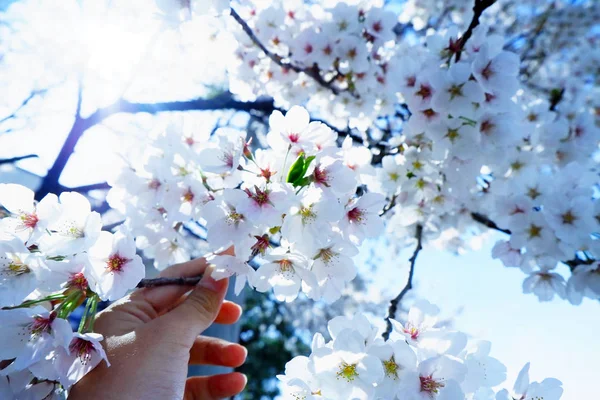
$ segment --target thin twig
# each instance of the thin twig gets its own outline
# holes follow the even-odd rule
[[[34,98],[39,95],[42,95],[47,92],[48,89],[42,89],[40,90],[35,90],[30,93],[12,113],[5,117],[1,118],[0,119],[0,123],[6,122],[6,121],[16,117],[17,113],[27,106],[28,103]]]
[[[0,165],[4,164],[8,164],[12,163],[26,159],[32,158],[36,158],[39,156],[35,154],[28,154],[30,155],[19,156],[6,159],[0,159]]]
[[[467,42],[472,35],[473,31],[480,23],[479,19],[484,11],[495,3],[496,0],[475,0],[473,8],[474,13],[471,21],[465,33],[461,36],[460,40],[456,54],[455,60],[456,62],[460,61],[461,54]]]
[[[386,329],[382,336],[384,340],[388,340],[392,330],[392,325],[390,319],[395,318],[399,303],[406,294],[406,293],[412,289],[412,281],[415,269],[417,257],[422,248],[422,242],[423,226],[419,224],[416,227],[415,236],[417,240],[417,245],[412,255],[409,260],[410,266],[408,278],[406,284],[397,296],[390,301],[390,305],[388,311],[388,315],[386,319]]]
[[[81,193],[85,193],[94,190],[107,190],[111,188],[111,186],[106,182],[101,182],[99,183],[98,183],[86,185],[75,187],[64,187],[63,190],[65,191],[69,191]]]
[[[382,211],[379,215],[380,217],[384,215],[388,212],[395,206],[397,198],[397,196],[395,193],[390,200],[390,202],[385,206],[384,207]]]
[[[284,61],[282,57],[274,53],[267,49],[243,18],[231,7],[230,12],[231,16],[235,19],[254,44],[259,47],[264,54],[283,69],[292,70],[298,73],[303,73],[307,75],[317,82],[321,86],[329,90],[336,95],[344,91],[333,85],[333,81],[326,81],[321,75],[317,63],[309,67],[301,67],[290,62]],[[348,91],[353,97],[358,98],[359,96],[353,91]]]
[[[188,286],[195,286],[202,279],[202,275],[198,276],[190,277],[176,277],[172,278],[164,277],[143,279],[138,283],[137,288],[151,288],[165,286],[169,285]]]
[[[486,216],[482,214],[476,212],[472,212],[471,215],[472,219],[477,222],[491,229],[510,235],[511,231],[507,229],[504,229],[500,227],[493,221]]]

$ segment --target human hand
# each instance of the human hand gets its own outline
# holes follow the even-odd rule
[[[220,339],[198,336],[214,322],[224,324],[236,323],[241,314],[241,307],[224,299],[228,284],[228,279],[216,281],[210,277],[211,269],[205,259],[201,258],[170,267],[161,273],[162,277],[186,277],[204,274],[202,279],[190,294],[186,295],[190,288],[182,286],[165,286],[153,288],[139,289],[115,303],[98,315],[94,331],[105,336],[104,344],[111,367],[102,362],[72,388],[68,399],[185,399],[210,400],[233,396],[242,391],[246,383],[246,377],[239,373],[187,378],[188,364],[204,364],[234,367],[241,365],[245,360],[247,353],[244,347]]]

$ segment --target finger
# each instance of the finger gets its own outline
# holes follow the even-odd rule
[[[137,290],[131,295],[132,299],[140,299],[150,304],[156,311],[157,315],[160,315],[176,304],[180,297],[193,288],[192,286],[170,285],[151,288],[145,288]],[[171,266],[161,272],[158,277],[166,277],[170,278],[181,277],[194,277],[203,274],[209,264],[205,258],[198,258],[193,260]],[[233,246],[218,254],[224,254],[233,255]]]
[[[223,374],[204,377],[196,377],[188,378],[186,382],[184,400],[217,400],[233,396],[241,392],[244,388],[247,382],[247,378],[241,373],[234,372],[234,373]]]
[[[214,322],[221,324],[232,324],[237,322],[241,316],[242,312],[242,308],[236,303],[226,300],[225,299]],[[187,294],[181,297],[178,301],[174,303],[171,309],[173,309],[183,302],[187,299]]]
[[[232,324],[236,323],[239,319],[242,313],[242,308],[237,304],[233,302],[225,300],[222,305],[216,318],[214,322],[221,324]]]
[[[242,346],[236,343],[232,343],[222,339],[203,336],[198,336],[190,350],[190,358],[189,363],[193,365],[216,365],[228,367],[237,367],[243,364],[247,355],[247,350]]]
[[[171,311],[160,317],[157,321],[167,325],[172,332],[191,346],[198,335],[205,330],[215,321],[225,297],[228,285],[228,278],[217,281],[212,278],[213,267],[209,267],[205,271],[204,275],[193,291],[189,294],[185,300]]]

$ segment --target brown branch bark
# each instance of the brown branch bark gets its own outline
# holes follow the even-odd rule
[[[414,275],[417,257],[422,248],[422,242],[423,226],[419,224],[416,228],[415,236],[417,240],[417,245],[412,255],[409,260],[410,266],[408,278],[406,284],[397,296],[391,300],[386,319],[386,329],[382,335],[384,340],[388,340],[392,330],[392,325],[390,319],[395,318],[399,303],[402,299],[412,288],[412,282]]]
[[[504,229],[500,227],[493,221],[486,216],[482,214],[476,212],[472,212],[471,215],[472,219],[477,222],[491,229],[510,235],[511,231],[507,229]]]
[[[169,285],[190,286],[195,286],[202,279],[202,275],[198,276],[192,277],[182,277],[168,278],[164,277],[143,279],[138,283],[137,288],[151,288],[165,286]]]
[[[232,8],[230,10],[230,14],[237,22],[252,41],[265,55],[282,68],[292,70],[298,73],[302,72],[310,77],[321,86],[329,90],[336,95],[346,90],[343,90],[333,85],[333,81],[326,81],[321,74],[317,64],[307,67],[299,66],[287,61],[284,61],[282,57],[268,50],[264,44],[263,44],[243,18]],[[357,98],[359,97],[354,91],[348,91],[353,97]]]
[[[470,23],[465,33],[461,36],[458,48],[455,59],[456,62],[460,61],[462,51],[467,42],[472,35],[473,31],[480,23],[479,19],[485,10],[494,4],[497,0],[475,0],[474,4],[473,9],[474,14]]]

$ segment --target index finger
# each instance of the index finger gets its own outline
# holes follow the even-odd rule
[[[131,294],[131,298],[144,301],[151,305],[158,315],[164,313],[177,304],[180,298],[187,292],[193,289],[193,286],[183,285],[167,285],[163,286],[138,289]],[[201,276],[210,264],[209,264],[204,257],[171,266],[161,272],[158,277],[174,278],[181,277],[192,277]],[[233,246],[219,254],[234,255]]]

